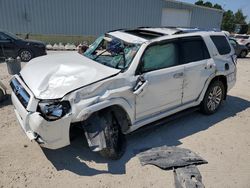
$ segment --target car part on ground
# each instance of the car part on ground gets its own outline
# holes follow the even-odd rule
[[[6,88],[2,82],[0,80],[0,101],[1,103],[4,99],[6,94]]]
[[[192,166],[187,166],[175,169],[174,170],[174,176],[175,188],[205,188],[205,187],[202,182],[202,177],[198,169],[195,165],[190,165]]]
[[[18,56],[16,59],[9,57],[11,58],[6,59],[7,69],[9,74],[12,75],[19,74],[19,73],[21,70],[21,60]]]
[[[138,153],[137,156],[139,158],[141,165],[154,165],[164,170],[169,170],[173,169],[175,182],[175,188],[204,188],[204,185],[202,183],[202,178],[198,168],[194,165],[207,164],[207,161],[202,158],[190,150],[189,149],[181,148],[174,146],[162,146],[160,147],[152,148],[142,152]]]
[[[160,146],[162,147],[158,147],[150,149],[149,149],[138,154],[137,155],[140,161],[141,165],[148,165],[148,164],[157,166],[158,167],[165,170],[192,165],[207,164],[208,162],[199,156],[195,153],[188,149],[176,147],[174,146]]]

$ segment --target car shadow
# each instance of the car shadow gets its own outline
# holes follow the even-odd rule
[[[83,136],[79,136],[71,142],[71,145],[60,149],[55,150],[43,149],[43,151],[47,158],[54,166],[58,171],[63,170],[67,170],[82,176],[91,176],[104,173],[117,174],[126,174],[126,163],[135,156],[138,151],[147,148],[157,147],[165,145],[172,146],[177,146],[183,143],[180,140],[201,131],[205,130],[219,122],[220,122],[230,117],[232,117],[250,107],[250,102],[241,98],[232,96],[228,96],[227,101],[225,101],[218,112],[210,116],[204,115],[197,111],[190,113],[185,113],[185,115],[169,122],[160,124],[151,128],[143,128],[133,134],[127,136],[127,150],[123,157],[119,160],[115,161],[111,161],[103,158],[96,153],[90,151],[86,141]],[[107,166],[107,170],[92,168],[92,163],[105,165]],[[78,130],[78,134],[82,134]]]

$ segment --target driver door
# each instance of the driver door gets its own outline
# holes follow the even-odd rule
[[[139,68],[141,84],[137,87],[135,87],[136,99],[136,120],[140,120],[149,116],[156,113],[174,108],[181,105],[184,71],[184,66],[179,64],[179,54],[178,45],[176,41],[171,41],[160,44],[151,45],[147,48],[142,56]]]

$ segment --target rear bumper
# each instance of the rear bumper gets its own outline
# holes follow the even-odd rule
[[[71,114],[67,114],[62,118],[58,120],[54,121],[48,121],[41,117],[39,113],[37,112],[31,112],[27,110],[26,109],[21,103],[17,97],[14,92],[12,92],[11,97],[14,108],[15,113],[20,125],[28,138],[31,140],[35,140],[36,141],[42,146],[51,149],[57,149],[66,146],[70,144],[69,133],[70,126],[71,120]]]

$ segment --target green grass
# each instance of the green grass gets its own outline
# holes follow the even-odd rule
[[[75,43],[73,44],[77,45],[84,42],[85,41],[89,44],[90,44],[97,38],[94,36],[78,36],[60,35],[46,35],[34,34],[30,34],[29,37],[29,39],[33,40],[37,40],[45,42],[47,44],[49,43],[53,45],[55,43],[60,43],[60,42],[64,44],[69,43]],[[25,38],[25,34],[16,34],[22,38]]]

